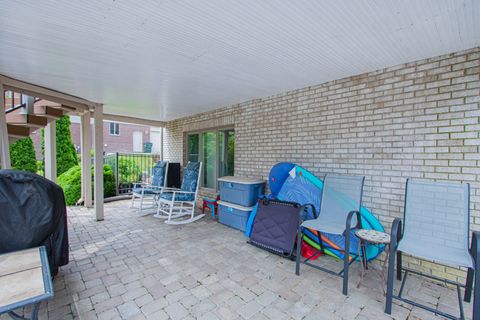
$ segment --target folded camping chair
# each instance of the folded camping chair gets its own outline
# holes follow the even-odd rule
[[[480,246],[480,234],[474,231],[471,245],[469,248],[469,184],[415,181],[407,179],[403,227],[400,219],[395,219],[392,226],[387,285],[386,313],[391,314],[393,298],[450,319],[458,319],[455,316],[402,297],[405,282],[409,273],[426,277],[456,286],[460,311],[460,319],[464,319],[464,315],[460,287],[465,287],[464,301],[470,302],[473,282],[475,274],[475,286],[473,319],[480,320],[480,295],[476,295],[480,289],[480,280],[478,276],[479,266],[477,262]],[[434,276],[421,273],[402,266],[402,253],[450,266],[468,268],[466,285],[461,284]],[[397,259],[397,279],[401,280],[403,270],[404,276],[398,294],[393,296],[395,255]]]
[[[248,243],[268,251],[293,260],[294,254],[294,249],[297,231],[300,221],[308,208],[315,212],[314,206],[310,204],[302,206],[297,203],[277,200],[264,198],[259,200],[257,206],[255,220],[254,218],[251,234]]]
[[[151,184],[143,183],[135,183],[132,190],[132,202],[131,207],[137,209],[141,212],[146,209],[154,208],[156,204],[156,198],[160,192],[162,188],[166,186],[167,177],[168,171],[168,162],[164,161],[159,161],[152,169],[153,174],[151,180]],[[139,200],[140,202],[139,207],[135,207],[135,202]]]
[[[300,271],[300,262],[320,270],[338,276],[343,277],[343,294],[347,295],[348,291],[348,273],[350,264],[358,257],[357,253],[353,254],[350,245],[351,232],[352,228],[361,228],[361,222],[360,211],[364,180],[364,177],[341,175],[327,175],[324,180],[319,216],[315,219],[304,221],[299,227],[297,239],[296,274],[299,275]],[[344,255],[344,265],[343,269],[337,272],[310,263],[309,260],[315,257],[326,248],[320,237],[320,232],[338,235],[343,235],[345,238],[345,245],[344,250],[340,250]],[[319,237],[320,249],[313,255],[301,262],[301,250],[303,238],[303,228],[313,229],[319,232]]]
[[[172,188],[162,188],[158,198],[158,205],[157,212],[153,217],[167,219],[164,223],[171,224],[186,224],[198,220],[206,215],[202,214],[195,216],[195,207],[200,181],[202,166],[202,162],[188,162],[184,169],[182,184],[180,189]],[[187,219],[177,219],[185,216],[191,216]]]

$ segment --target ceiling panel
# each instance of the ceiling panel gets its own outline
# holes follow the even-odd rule
[[[480,46],[480,0],[412,0],[288,1],[259,0],[159,1],[86,0],[80,1],[0,1],[0,73],[9,76],[104,104],[106,112],[159,120],[168,120],[240,102],[407,62]]]

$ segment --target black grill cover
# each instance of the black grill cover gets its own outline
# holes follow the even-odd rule
[[[45,178],[33,173],[16,170],[0,170],[0,253],[5,253],[45,245],[47,250],[51,269],[53,274],[57,273],[59,267],[68,264],[69,258],[68,237],[66,207],[63,191],[58,185]]]

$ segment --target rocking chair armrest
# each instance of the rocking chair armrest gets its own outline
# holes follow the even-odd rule
[[[163,186],[162,190],[168,192],[180,191],[182,190],[178,188],[164,187]]]
[[[169,192],[177,193],[190,194],[195,194],[195,192],[189,191],[176,190],[174,191],[166,191]]]
[[[138,186],[144,188],[149,185],[147,184],[149,183],[141,182],[134,182],[133,184],[132,182],[133,188],[136,188]]]

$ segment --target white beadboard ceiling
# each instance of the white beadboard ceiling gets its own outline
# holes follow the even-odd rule
[[[480,46],[480,0],[326,0],[322,1],[302,0],[289,1],[267,0],[189,0],[185,1],[83,0],[79,1],[29,0],[22,1],[0,0],[0,73],[8,76],[105,104],[105,112],[158,120],[168,120],[224,106],[407,62]]]

